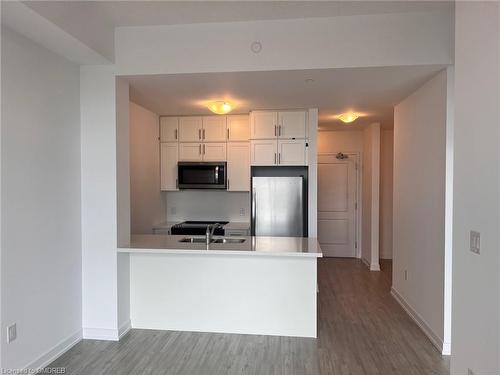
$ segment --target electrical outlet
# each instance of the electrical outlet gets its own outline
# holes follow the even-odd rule
[[[245,208],[240,208],[240,216],[245,216]]]
[[[17,332],[16,325],[15,323],[7,327],[7,343],[11,343],[13,341],[17,338]]]
[[[408,279],[408,272],[406,269],[404,272],[404,278],[406,282]]]
[[[480,254],[480,233],[476,231],[472,231],[471,229],[470,234],[470,251],[476,254]]]
[[[474,375],[474,373],[469,367],[467,375]]]

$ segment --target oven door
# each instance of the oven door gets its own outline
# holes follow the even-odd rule
[[[206,162],[202,163],[196,162],[178,162],[178,181],[180,189],[226,189],[226,162]]]

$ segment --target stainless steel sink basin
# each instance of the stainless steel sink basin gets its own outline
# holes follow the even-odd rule
[[[193,237],[186,237],[181,239],[180,238],[179,242],[184,243],[205,243],[206,241],[206,239],[205,238]]]
[[[213,243],[222,244],[226,243],[229,244],[236,244],[245,242],[245,239],[233,238],[218,238],[220,239],[215,239],[214,238]]]

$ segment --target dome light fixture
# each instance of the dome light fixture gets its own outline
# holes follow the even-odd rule
[[[232,111],[234,106],[230,103],[226,101],[215,101],[208,104],[208,109],[211,111],[216,114],[223,115],[228,113]]]
[[[353,112],[348,112],[339,115],[336,117],[342,121],[342,122],[347,123],[351,123],[355,121],[356,119],[360,117],[360,114]]]

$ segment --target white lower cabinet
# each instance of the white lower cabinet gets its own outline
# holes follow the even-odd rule
[[[202,161],[226,161],[226,145],[225,141],[220,143],[206,143],[202,144]]]
[[[203,159],[202,148],[202,144],[200,143],[179,143],[179,161],[202,161]]]
[[[278,165],[289,165],[298,166],[307,165],[307,153],[306,140],[302,139],[303,140],[278,140]]]
[[[227,166],[228,170],[227,189],[229,191],[250,191],[250,150],[248,142],[231,142],[227,144]]]
[[[177,173],[178,151],[178,143],[160,143],[160,169],[161,191],[168,191],[177,190]]]
[[[251,152],[251,165],[258,166],[277,165],[277,141],[274,139],[270,140],[253,140],[250,142]]]

